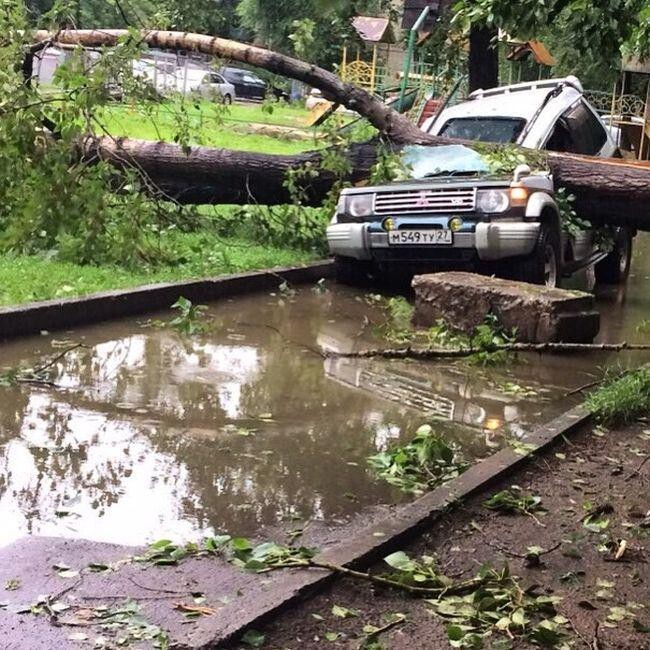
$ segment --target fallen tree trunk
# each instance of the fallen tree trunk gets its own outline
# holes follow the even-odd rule
[[[119,166],[133,164],[146,172],[152,182],[169,195],[184,203],[244,203],[255,202],[271,204],[286,202],[288,197],[284,184],[287,171],[308,161],[318,166],[321,154],[312,152],[295,156],[277,156],[195,147],[188,152],[175,145],[133,140],[104,139],[86,140],[81,148],[86,157],[100,156]],[[361,88],[345,83],[335,75],[318,67],[269,50],[224,39],[197,34],[152,30],[140,32],[140,39],[151,47],[179,50],[188,50],[251,64],[321,89],[326,97],[364,116],[389,140],[399,146],[407,144],[444,145],[451,141],[424,133],[407,119]],[[624,225],[650,231],[650,165],[549,152],[548,161],[558,186],[564,187],[575,196],[578,214],[597,223]],[[131,33],[124,30],[64,30],[57,32],[39,31],[35,33],[35,41],[89,47],[113,46]],[[349,155],[354,169],[350,180],[357,181],[367,176],[375,155],[372,147],[360,145],[351,148]],[[317,204],[323,200],[335,179],[325,170],[312,184],[308,193],[310,204]]]
[[[152,180],[152,185],[181,203],[190,204],[255,203],[272,205],[290,202],[291,198],[284,184],[288,170],[309,162],[318,168],[322,154],[316,152],[287,156],[245,152],[205,147],[193,147],[186,151],[177,145],[167,143],[103,137],[85,139],[79,154],[88,158],[99,157],[122,167],[134,166],[143,171]],[[650,231],[650,166],[625,162],[566,155],[549,159],[557,184],[575,194],[577,212],[595,223],[627,226]],[[347,152],[353,171],[348,180],[357,182],[367,178],[377,156],[376,146],[371,143],[351,145]],[[337,179],[330,171],[323,170],[306,188],[306,205],[320,205]]]
[[[170,197],[182,204],[251,204],[276,205],[290,203],[293,199],[284,184],[288,170],[309,163],[319,167],[322,154],[315,152],[288,156],[199,147],[184,151],[180,146],[168,143],[104,137],[99,139],[87,138],[80,146],[78,156],[90,162],[97,158],[109,161],[120,168],[136,167],[150,182],[151,193]],[[376,158],[376,145],[369,143],[352,145],[346,153],[353,171],[348,180],[354,182],[367,178]],[[321,170],[319,176],[308,183],[304,205],[320,206],[337,179],[332,172]]]

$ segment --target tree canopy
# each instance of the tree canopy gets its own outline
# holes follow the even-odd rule
[[[472,25],[481,25],[501,30],[518,39],[536,39],[545,41],[559,60],[559,68],[563,74],[576,73],[590,85],[608,82],[619,68],[622,53],[643,57],[650,56],[650,6],[647,0],[613,0],[590,2],[583,0],[550,0],[544,3],[537,0],[524,0],[514,3],[509,0],[459,0],[453,7],[452,25],[457,29],[468,32]]]

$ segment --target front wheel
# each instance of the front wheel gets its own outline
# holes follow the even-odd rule
[[[559,232],[548,223],[542,223],[534,251],[528,256],[513,260],[510,274],[513,279],[533,284],[544,285],[550,288],[559,287],[561,274],[560,241]]]
[[[231,105],[233,102],[232,96],[228,94],[225,94],[223,98],[223,103],[226,105]]]
[[[612,249],[605,258],[596,264],[595,268],[596,282],[603,284],[624,284],[627,280],[630,270],[633,246],[633,237],[631,232],[625,228],[620,228],[615,235]]]

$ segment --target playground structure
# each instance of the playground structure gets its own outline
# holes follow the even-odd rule
[[[354,47],[346,44],[343,48],[339,74],[343,80],[360,86],[372,93],[383,95],[400,90],[405,81],[408,89],[424,86],[431,86],[435,79],[434,66],[415,59],[412,50],[405,50],[402,44],[397,41],[395,29],[388,18],[356,16],[352,24],[362,43]]]

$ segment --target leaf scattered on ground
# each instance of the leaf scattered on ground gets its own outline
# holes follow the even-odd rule
[[[340,618],[347,618],[358,617],[359,613],[354,610],[341,606],[335,604],[332,608],[331,612],[333,616]]]
[[[443,439],[440,435],[435,433],[430,425],[423,425],[416,432],[414,439],[405,445],[397,445],[368,458],[368,462],[381,478],[409,493],[420,494],[459,476],[468,466],[457,447]]]

